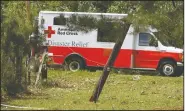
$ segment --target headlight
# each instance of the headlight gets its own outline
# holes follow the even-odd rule
[[[184,62],[183,61],[185,60],[182,59],[184,59],[183,55],[184,57],[184,53],[185,52],[179,54],[179,56],[180,61]]]
[[[179,57],[180,61],[183,61],[183,54],[181,53],[180,52]]]
[[[182,62],[184,62],[184,52],[183,50],[182,57]]]

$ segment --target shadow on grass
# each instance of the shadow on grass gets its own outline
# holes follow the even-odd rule
[[[121,70],[118,72],[116,73],[127,75],[140,75],[153,76],[160,76],[160,73],[157,71],[152,71],[138,70],[124,69],[122,70]]]
[[[143,70],[129,69],[119,69],[113,68],[111,72],[118,74],[129,75],[139,75],[154,76],[161,76],[159,72],[157,71],[153,71]],[[85,71],[90,72],[103,71],[103,67],[86,67]],[[63,71],[68,70],[63,67],[65,66],[56,66],[58,67],[54,66],[56,67],[50,67],[51,70],[61,70]],[[183,74],[180,76],[184,76],[184,72]],[[166,77],[168,77],[167,75]]]

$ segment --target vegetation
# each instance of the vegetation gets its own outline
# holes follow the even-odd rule
[[[129,19],[133,24],[136,28],[142,25],[146,26],[149,25],[156,28],[160,32],[157,34],[157,38],[167,45],[171,44],[171,45],[182,48],[181,47],[183,46],[183,24],[184,22],[182,18],[183,18],[183,10],[184,10],[183,6],[184,2],[182,1],[176,1],[176,8],[173,6],[171,1],[130,1],[124,2],[126,1],[119,2],[121,1],[116,1],[109,7],[108,12],[128,13],[130,13],[130,17]],[[174,39],[178,41],[175,42]]]
[[[42,108],[50,110],[73,110],[77,109],[96,110],[106,109],[113,110],[174,110],[183,110],[183,77],[178,77],[174,78],[170,77],[165,77],[157,76],[154,72],[154,75],[144,74],[135,75],[120,73],[122,74],[111,73],[105,85],[101,95],[97,103],[89,102],[90,97],[94,89],[98,79],[102,71],[92,72],[84,71],[74,72],[76,73],[71,72],[58,70],[54,70],[50,69],[49,71],[48,78],[47,82],[42,85],[39,89],[31,88],[30,90],[31,94],[25,94],[19,95],[19,98],[10,98],[9,101],[3,101],[4,104],[28,107],[33,108]],[[18,108],[2,107],[2,109],[17,109],[22,110],[22,108]],[[137,75],[139,77],[137,80]]]

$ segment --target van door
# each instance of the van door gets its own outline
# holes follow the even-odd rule
[[[134,51],[134,67],[137,68],[156,68],[157,65],[160,57],[160,52],[158,46],[158,42],[154,37],[154,36],[149,33],[139,33],[136,39],[136,49]]]

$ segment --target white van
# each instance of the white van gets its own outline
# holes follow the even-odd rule
[[[99,30],[94,30],[87,33],[83,33],[80,31],[75,30],[71,30],[66,26],[67,20],[72,14],[76,14],[79,16],[90,15],[96,17],[104,16],[107,17],[120,19],[127,16],[127,14],[105,13],[97,13],[75,12],[67,12],[45,11],[40,11],[38,20],[39,24],[39,33],[46,33],[46,41],[43,43],[47,46],[48,54],[52,60],[49,64],[61,65],[67,62],[68,66],[71,71],[76,71],[82,69],[86,67],[104,67],[115,43],[111,41],[104,41],[98,38],[101,36]],[[177,71],[177,66],[183,66],[182,62],[183,58],[183,50],[178,48],[164,46],[155,36],[150,28],[145,31],[137,33],[133,33],[134,30],[132,26],[131,26],[128,31],[118,56],[114,64],[115,69],[116,68],[143,69],[146,70],[159,70],[162,75],[171,76],[178,76],[182,74],[182,71]],[[65,17],[60,19],[61,14]],[[155,40],[152,42],[151,44],[151,40]],[[56,21],[59,19],[59,22]]]

